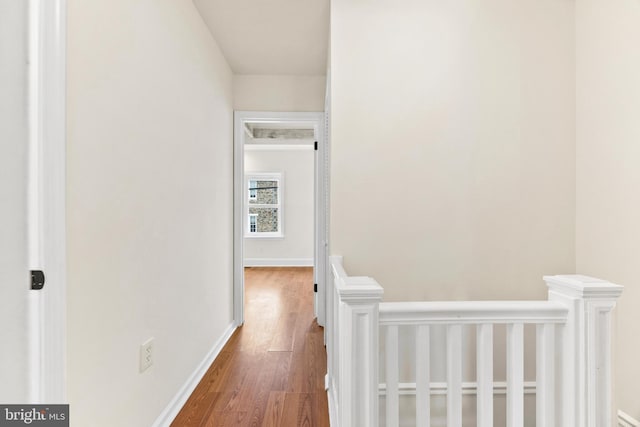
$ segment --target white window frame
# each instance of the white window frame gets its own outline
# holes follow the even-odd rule
[[[245,238],[257,239],[272,238],[284,239],[284,225],[283,221],[284,199],[284,174],[280,172],[263,172],[259,173],[249,172],[245,175],[245,209],[244,222]],[[249,207],[266,208],[272,207],[277,209],[277,215],[278,231],[274,232],[252,232],[250,228],[249,211]],[[254,198],[249,189],[251,181],[265,181],[265,180],[278,182],[277,204],[250,204],[249,201],[257,199],[257,193]]]

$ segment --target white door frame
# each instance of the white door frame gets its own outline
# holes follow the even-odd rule
[[[325,135],[324,112],[267,112],[235,111],[234,116],[234,262],[233,268],[234,278],[233,292],[234,320],[237,327],[244,323],[244,250],[243,215],[244,193],[244,149],[245,123],[250,122],[309,123],[314,126],[317,138],[318,148],[315,154],[314,203],[314,281],[319,287],[314,299],[315,311],[318,323],[323,327],[325,323],[325,290],[326,264],[327,257],[325,237],[327,233],[327,168],[327,139]]]
[[[29,307],[29,398],[34,403],[58,404],[66,402],[66,229],[65,225],[66,179],[66,0],[29,0],[29,20],[28,24],[29,44],[29,163],[28,213],[29,259],[30,269],[43,270],[46,278],[43,290],[30,290]]]

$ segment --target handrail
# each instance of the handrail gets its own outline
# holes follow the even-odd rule
[[[383,293],[383,288],[373,278],[365,276],[348,276],[341,263],[341,258],[333,259],[332,268],[335,279],[334,284],[336,290],[340,297],[344,301],[351,301],[355,300],[359,301],[380,300]]]
[[[334,274],[334,277],[342,279],[348,277],[348,276],[342,264],[342,257],[338,256],[334,256],[330,257],[330,262],[331,268]]]
[[[493,324],[504,323],[530,323],[534,324],[549,323],[565,323],[567,319],[568,309],[564,304],[552,301],[446,301],[442,302],[396,302],[380,303],[379,308],[380,325],[411,325],[434,324],[468,324],[489,323]]]

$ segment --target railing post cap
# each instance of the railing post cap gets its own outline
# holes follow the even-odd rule
[[[582,275],[556,275],[554,276],[545,276],[543,277],[548,286],[548,290],[567,295],[587,299],[616,299],[622,294],[623,286],[611,283],[604,280]]]
[[[384,291],[384,289],[373,279],[369,277],[348,277],[343,280],[344,286],[338,288],[338,292],[342,301],[352,303],[360,303],[381,302]]]

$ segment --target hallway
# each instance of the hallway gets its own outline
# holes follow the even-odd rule
[[[323,427],[329,425],[326,393],[324,387],[324,376],[326,372],[326,354],[323,342],[323,329],[317,325],[313,313],[313,272],[311,268],[245,268],[245,324],[235,332],[172,424],[173,427],[192,426],[214,427],[223,426],[314,426]]]

